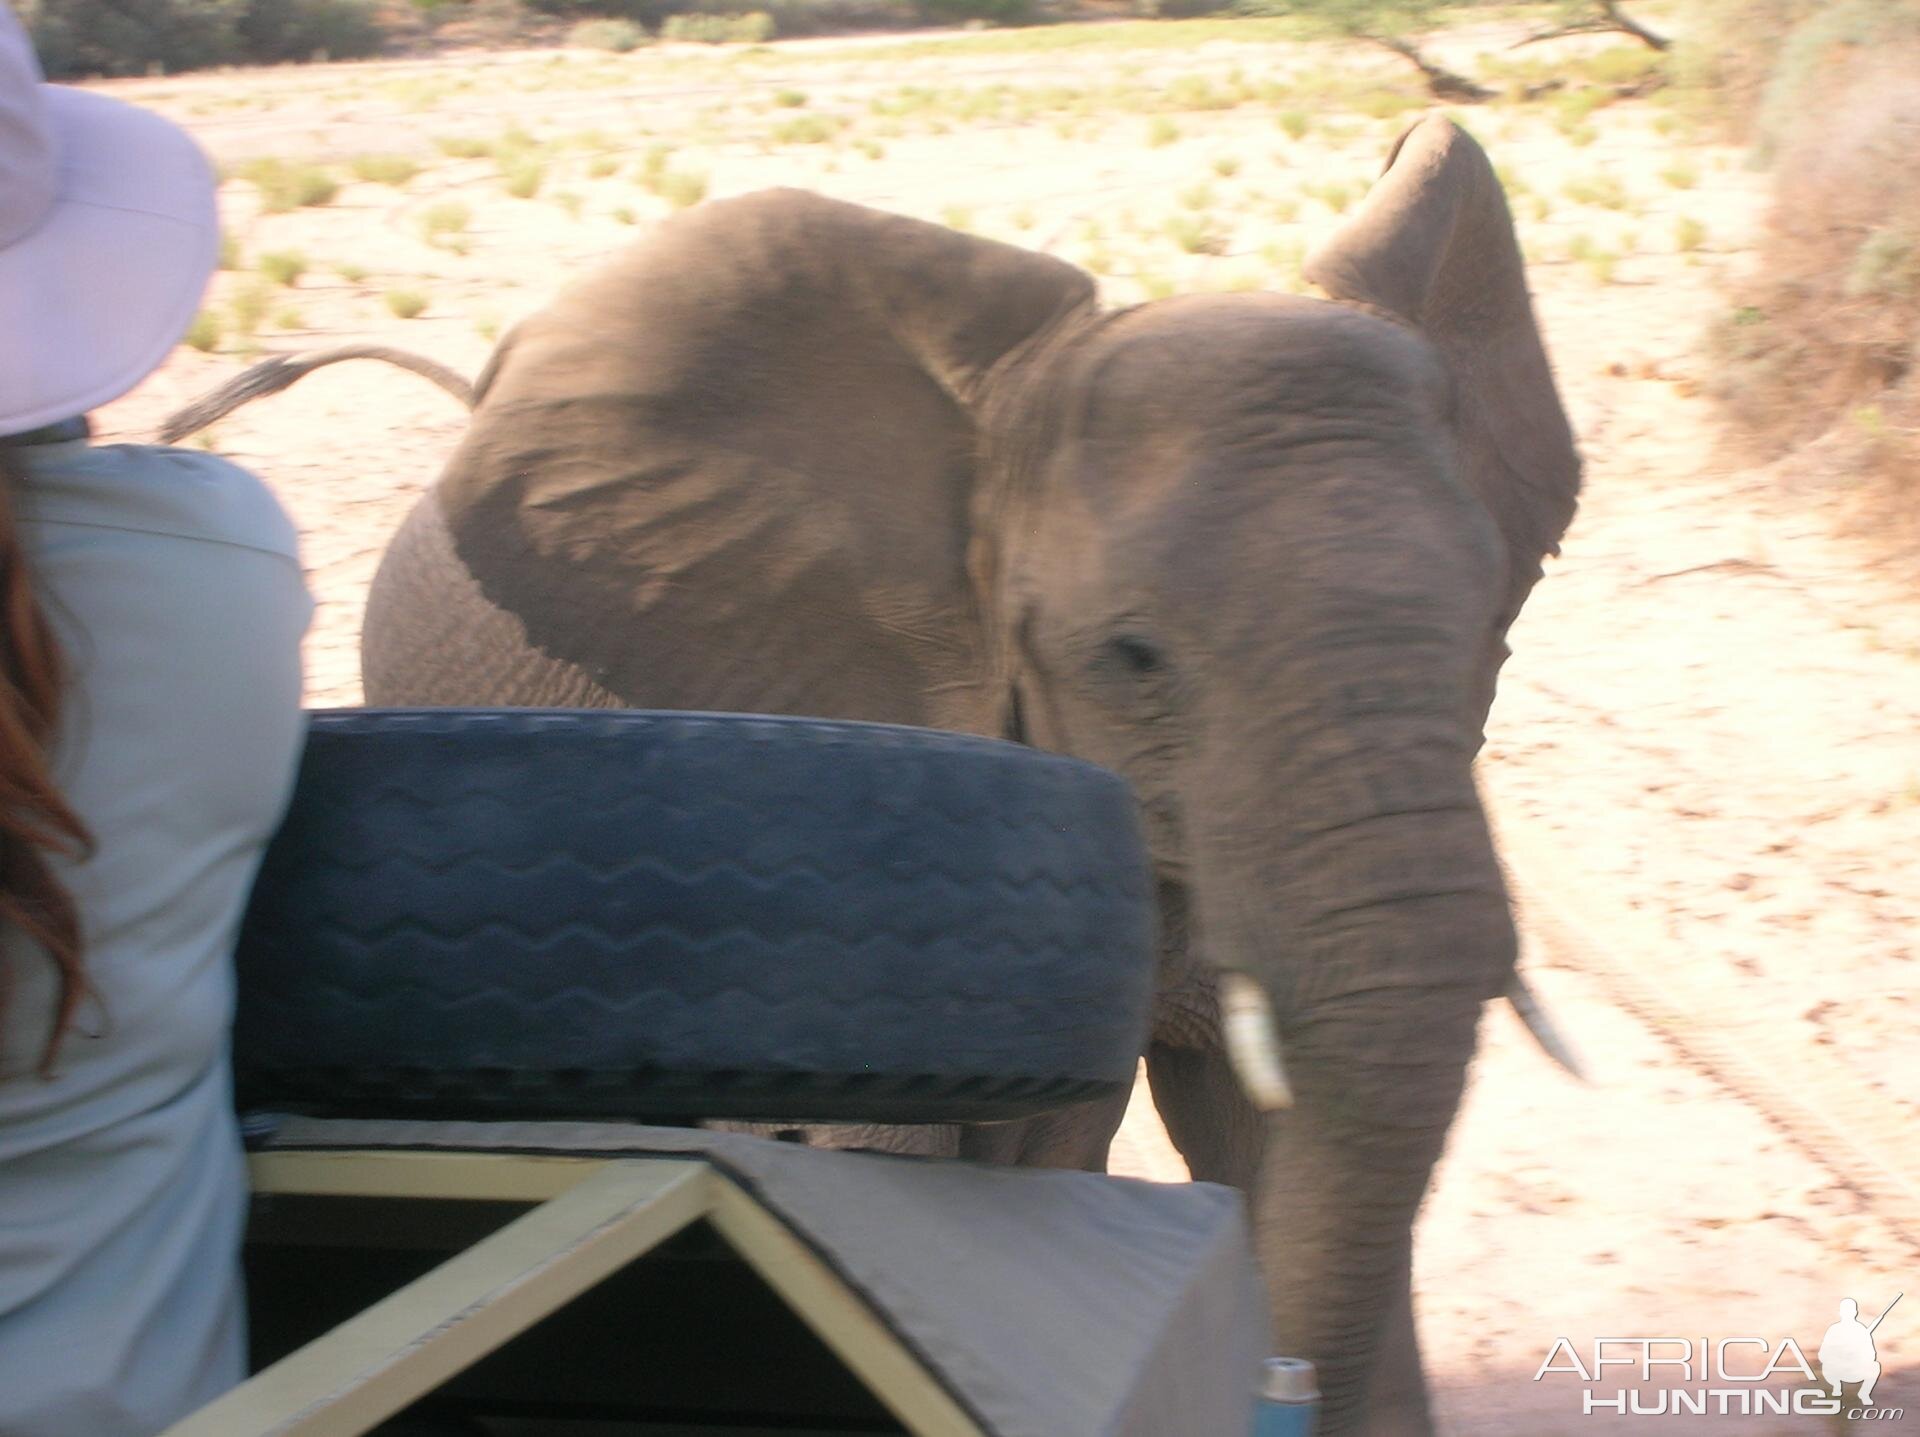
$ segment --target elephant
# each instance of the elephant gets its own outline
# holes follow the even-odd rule
[[[1088,275],[1052,257],[808,193],[778,189],[705,204],[671,220],[506,335],[473,387],[474,418],[447,467],[393,539],[370,590],[361,653],[369,703],[673,708],[843,716],[999,736],[1091,759],[1130,779],[1143,812],[1161,911],[1158,1002],[1145,1060],[1154,1101],[1194,1176],[1246,1190],[1279,1349],[1318,1364],[1327,1434],[1431,1431],[1410,1300],[1411,1229],[1463,1091],[1482,1006],[1515,981],[1516,926],[1472,771],[1512,623],[1574,514],[1581,465],[1537,326],[1505,197],[1482,148],[1450,120],[1430,115],[1402,134],[1362,206],[1306,262],[1321,295],[1203,294],[1103,310]],[[963,1157],[1101,1168],[1121,1103],[963,1133]]]

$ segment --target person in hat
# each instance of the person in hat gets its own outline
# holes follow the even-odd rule
[[[160,117],[91,93],[45,84],[21,23],[0,5],[0,848],[0,1432],[9,1437],[147,1437],[244,1377],[244,1320],[238,1256],[247,1193],[227,1062],[234,936],[254,872],[289,797],[303,735],[299,644],[311,614],[290,521],[258,479],[212,455],[163,448],[89,444],[86,412],[129,391],[166,358],[195,315],[219,251],[214,175],[192,140]]]

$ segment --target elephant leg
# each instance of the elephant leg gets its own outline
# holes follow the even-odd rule
[[[1153,1042],[1147,1052],[1147,1070],[1155,1105],[1174,1145],[1185,1160],[1193,1179],[1230,1185],[1251,1193],[1259,1170],[1264,1146],[1264,1125],[1258,1112],[1247,1100],[1222,1051],[1215,1045],[1195,1047]]]
[[[1110,1144],[1125,1115],[1129,1094],[1123,1092],[1029,1118],[1000,1123],[969,1125],[961,1127],[957,1155],[962,1159],[999,1165],[1072,1169],[1105,1172]]]

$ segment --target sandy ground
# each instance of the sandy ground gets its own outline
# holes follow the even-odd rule
[[[1417,1282],[1424,1342],[1449,1430],[1533,1437],[1650,1425],[1760,1433],[1829,1431],[1820,1418],[1583,1417],[1578,1377],[1533,1378],[1558,1337],[1587,1355],[1596,1337],[1794,1338],[1811,1356],[1843,1295],[1873,1314],[1920,1277],[1920,1197],[1905,1182],[1920,1159],[1920,1057],[1914,1053],[1920,887],[1905,859],[1920,841],[1920,603],[1846,534],[1849,496],[1789,471],[1745,472],[1719,457],[1698,342],[1724,276],[1750,259],[1764,185],[1734,151],[1686,139],[1653,103],[1605,108],[1584,136],[1537,107],[1491,107],[1468,118],[1511,182],[1544,326],[1589,465],[1581,517],[1516,632],[1482,773],[1515,873],[1538,912],[1524,961],[1593,1072],[1585,1087],[1549,1067],[1505,1010],[1490,1012],[1469,1101],[1420,1230]],[[246,180],[230,180],[223,199],[244,259],[297,248],[309,263],[296,287],[274,291],[255,341],[233,333],[215,354],[182,349],[161,375],[103,417],[114,434],[141,438],[177,403],[235,372],[248,356],[377,336],[475,371],[500,328],[671,210],[639,177],[651,146],[718,195],[793,183],[1047,249],[1096,269],[1116,303],[1169,290],[1297,285],[1297,256],[1371,176],[1403,119],[1310,98],[1307,135],[1286,133],[1287,87],[1374,73],[1375,59],[1282,43],[1012,40],[989,35],[936,44],[816,42],[739,55],[668,48],[630,57],[528,55],[143,81],[111,88],[184,120],[222,162],[405,152],[427,167],[405,187],[349,182],[330,206],[263,215]],[[299,520],[320,612],[308,653],[310,702],[354,703],[361,596],[387,536],[458,437],[462,415],[437,391],[394,371],[346,368],[222,423],[209,442],[267,477]],[[1871,1429],[1920,1431],[1920,1291],[1879,1332],[1883,1402],[1906,1410]],[[491,158],[449,159],[437,139],[496,135],[512,124],[546,145],[540,194],[508,197]],[[1116,1170],[1168,1181],[1185,1176],[1143,1101],[1121,1135]],[[449,200],[467,208],[465,228],[430,244],[422,220]],[[1510,38],[1490,30],[1447,42],[1457,64]],[[1731,1044],[1760,1080],[1729,1085],[1714,1044]],[[383,298],[397,288],[428,298],[421,318],[396,319]],[[260,280],[228,273],[215,293],[225,307]],[[826,141],[778,126],[825,115]],[[1206,107],[1251,82],[1280,88]],[[1192,253],[1192,224],[1216,236]]]

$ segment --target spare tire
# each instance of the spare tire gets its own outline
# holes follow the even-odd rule
[[[242,1107],[335,1116],[944,1122],[1004,1119],[1127,1089],[1142,1048],[1153,986],[1152,890],[1134,804],[1122,779],[1086,763],[999,741],[881,724],[675,712],[418,709],[316,712],[290,812],[265,858],[239,937],[235,1072]]]

